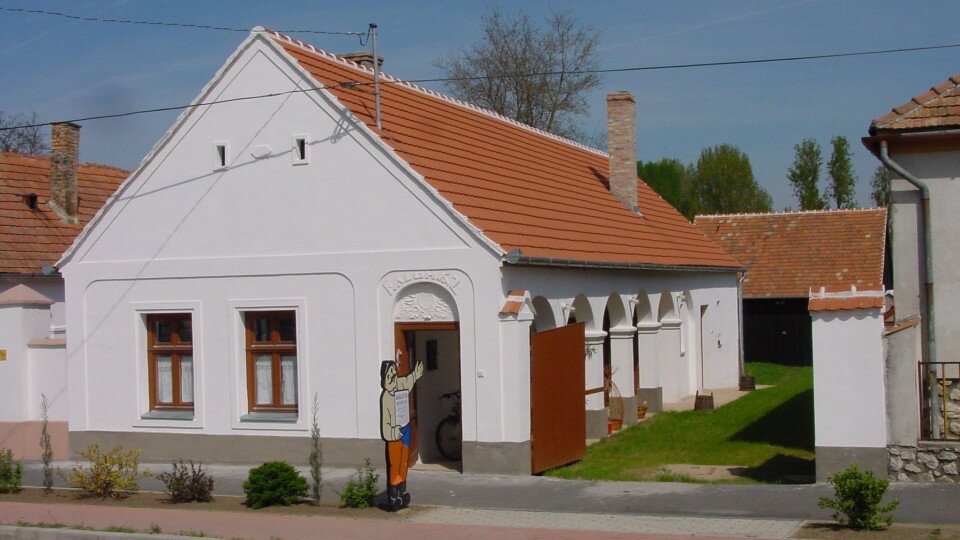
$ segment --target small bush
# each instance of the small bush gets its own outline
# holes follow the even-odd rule
[[[189,466],[181,460],[177,463],[173,463],[173,472],[165,472],[156,476],[165,484],[170,503],[174,504],[192,502],[211,502],[214,480],[202,468],[202,464],[195,465],[193,461],[189,461]]]
[[[281,505],[285,506],[299,502],[300,498],[306,496],[308,488],[305,478],[292,466],[284,462],[276,461],[266,463],[250,470],[247,480],[242,484],[246,495],[245,503],[249,508],[257,509],[269,506]]]
[[[111,497],[120,499],[126,492],[138,491],[139,458],[141,451],[137,449],[126,451],[120,446],[115,447],[108,452],[102,454],[99,445],[95,444],[78,453],[90,462],[89,469],[82,467],[74,467],[72,472],[68,475],[58,470],[59,475],[73,487],[80,491],[81,496],[106,498]]]
[[[828,482],[833,486],[836,498],[820,497],[818,507],[834,509],[833,518],[839,525],[859,530],[864,529],[876,530],[885,528],[893,523],[893,517],[885,514],[893,511],[899,503],[898,499],[884,506],[879,505],[889,485],[888,481],[874,477],[872,472],[861,472],[854,464],[850,467],[829,477]]]
[[[19,492],[21,488],[22,472],[22,467],[19,461],[14,460],[12,454],[12,450],[6,449],[0,449],[0,493],[15,493]]]
[[[45,494],[50,494],[53,486],[53,468],[52,466],[53,454],[51,437],[49,431],[49,403],[45,395],[41,393],[41,436],[40,440],[41,454],[41,458],[43,470],[43,485]]]
[[[377,484],[379,478],[379,474],[375,473],[369,458],[365,460],[364,465],[357,468],[354,474],[351,474],[342,491],[338,492],[343,507],[362,508],[367,508],[376,505],[377,493],[378,493]]]

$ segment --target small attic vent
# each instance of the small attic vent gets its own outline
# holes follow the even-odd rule
[[[228,144],[225,142],[217,142],[214,146],[214,167],[217,169],[225,168],[227,166],[228,158]]]
[[[28,193],[21,195],[24,202],[30,210],[37,210],[38,200],[38,195],[35,193]]]
[[[295,135],[293,141],[293,164],[304,164],[308,163],[308,135]]]

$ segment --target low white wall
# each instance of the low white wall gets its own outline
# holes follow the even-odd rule
[[[813,360],[816,447],[875,448],[886,447],[885,397],[884,380],[884,357],[882,347],[883,324],[879,309],[858,309],[843,311],[821,311],[812,313]]]

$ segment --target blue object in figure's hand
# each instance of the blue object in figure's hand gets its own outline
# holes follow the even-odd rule
[[[408,424],[400,428],[401,436],[401,440],[404,445],[409,447],[411,443],[411,438],[410,425]]]

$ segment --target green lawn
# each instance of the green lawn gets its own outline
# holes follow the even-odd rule
[[[624,430],[612,437],[589,447],[584,459],[576,463],[549,471],[544,474],[564,478],[610,480],[650,480],[665,479],[661,467],[669,464],[736,465],[750,467],[747,476],[736,481],[749,483],[758,482],[770,483],[789,482],[791,476],[813,476],[814,461],[812,368],[749,362],[747,372],[755,376],[758,385],[775,385],[771,388],[755,391],[712,412],[667,412]]]

